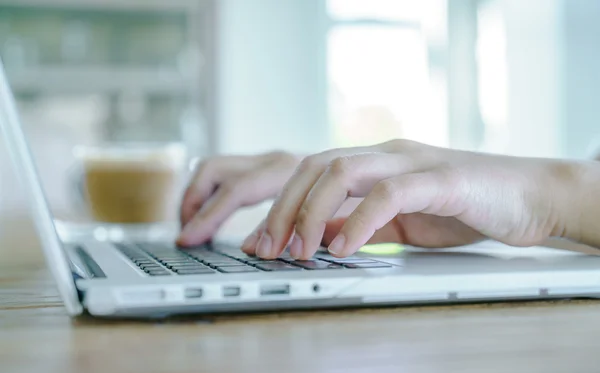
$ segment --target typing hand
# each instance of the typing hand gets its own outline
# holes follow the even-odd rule
[[[252,156],[223,156],[210,159],[200,163],[185,193],[180,207],[182,231],[177,243],[184,246],[200,244],[209,240],[217,231],[224,221],[240,208],[258,203],[274,197],[279,193],[299,162],[299,158],[285,152],[275,152]]]
[[[403,140],[395,140],[367,148],[332,150],[305,158],[300,164],[271,209],[267,218],[244,243],[243,251],[265,258],[277,258],[291,238],[290,253],[294,258],[307,259],[314,254],[323,241],[329,243],[329,251],[338,258],[351,255],[367,242],[398,242],[424,247],[444,247],[469,244],[489,237],[511,245],[526,246],[538,244],[548,237],[564,234],[575,229],[571,223],[581,207],[571,191],[580,190],[579,175],[581,166],[577,163],[552,160],[509,157],[438,148]],[[348,197],[365,198],[346,219],[330,220]]]

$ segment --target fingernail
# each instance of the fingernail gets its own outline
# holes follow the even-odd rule
[[[345,236],[342,234],[338,234],[331,243],[328,248],[328,251],[333,254],[339,254],[343,251],[346,240]]]
[[[246,239],[243,243],[241,249],[242,247],[242,251],[250,251],[250,249],[255,248],[260,237],[258,234],[254,233],[255,234],[252,234],[248,237]]]
[[[272,244],[272,239],[270,235],[266,233],[263,233],[263,234],[258,242],[256,252],[257,256],[261,257],[265,257],[269,256],[271,250]]]
[[[290,256],[295,259],[299,259],[302,254],[303,248],[303,241],[301,237],[299,235],[295,234],[293,239],[290,245]]]

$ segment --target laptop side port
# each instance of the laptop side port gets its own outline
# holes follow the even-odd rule
[[[202,288],[188,288],[184,290],[184,297],[190,299],[195,299],[200,298],[203,296],[203,292]]]
[[[290,285],[288,284],[278,284],[276,285],[262,285],[260,289],[260,296],[264,296],[290,295]]]
[[[241,288],[238,286],[224,286],[222,292],[223,290],[223,297],[236,297],[240,296],[241,292]]]

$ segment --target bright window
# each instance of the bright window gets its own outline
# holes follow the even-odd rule
[[[443,29],[445,14],[443,2],[435,1],[384,0],[328,0],[328,10],[331,21],[328,38],[328,68],[330,115],[335,146],[355,146],[372,144],[400,137],[442,146],[448,145],[448,132],[445,79],[443,62],[436,61],[432,52],[444,42],[444,36],[431,30],[432,23]]]
[[[478,93],[478,105],[485,128],[484,140],[480,149],[491,152],[504,153],[507,149],[509,139],[508,118],[508,64],[506,52],[507,43],[504,19],[500,3],[493,1],[487,1],[480,4],[477,13],[477,23],[478,29],[476,46]]]

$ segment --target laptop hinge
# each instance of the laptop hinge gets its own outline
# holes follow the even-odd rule
[[[69,259],[71,269],[75,280],[82,279],[105,278],[106,276],[100,267],[86,251],[80,245],[70,245],[65,247],[65,250]]]

